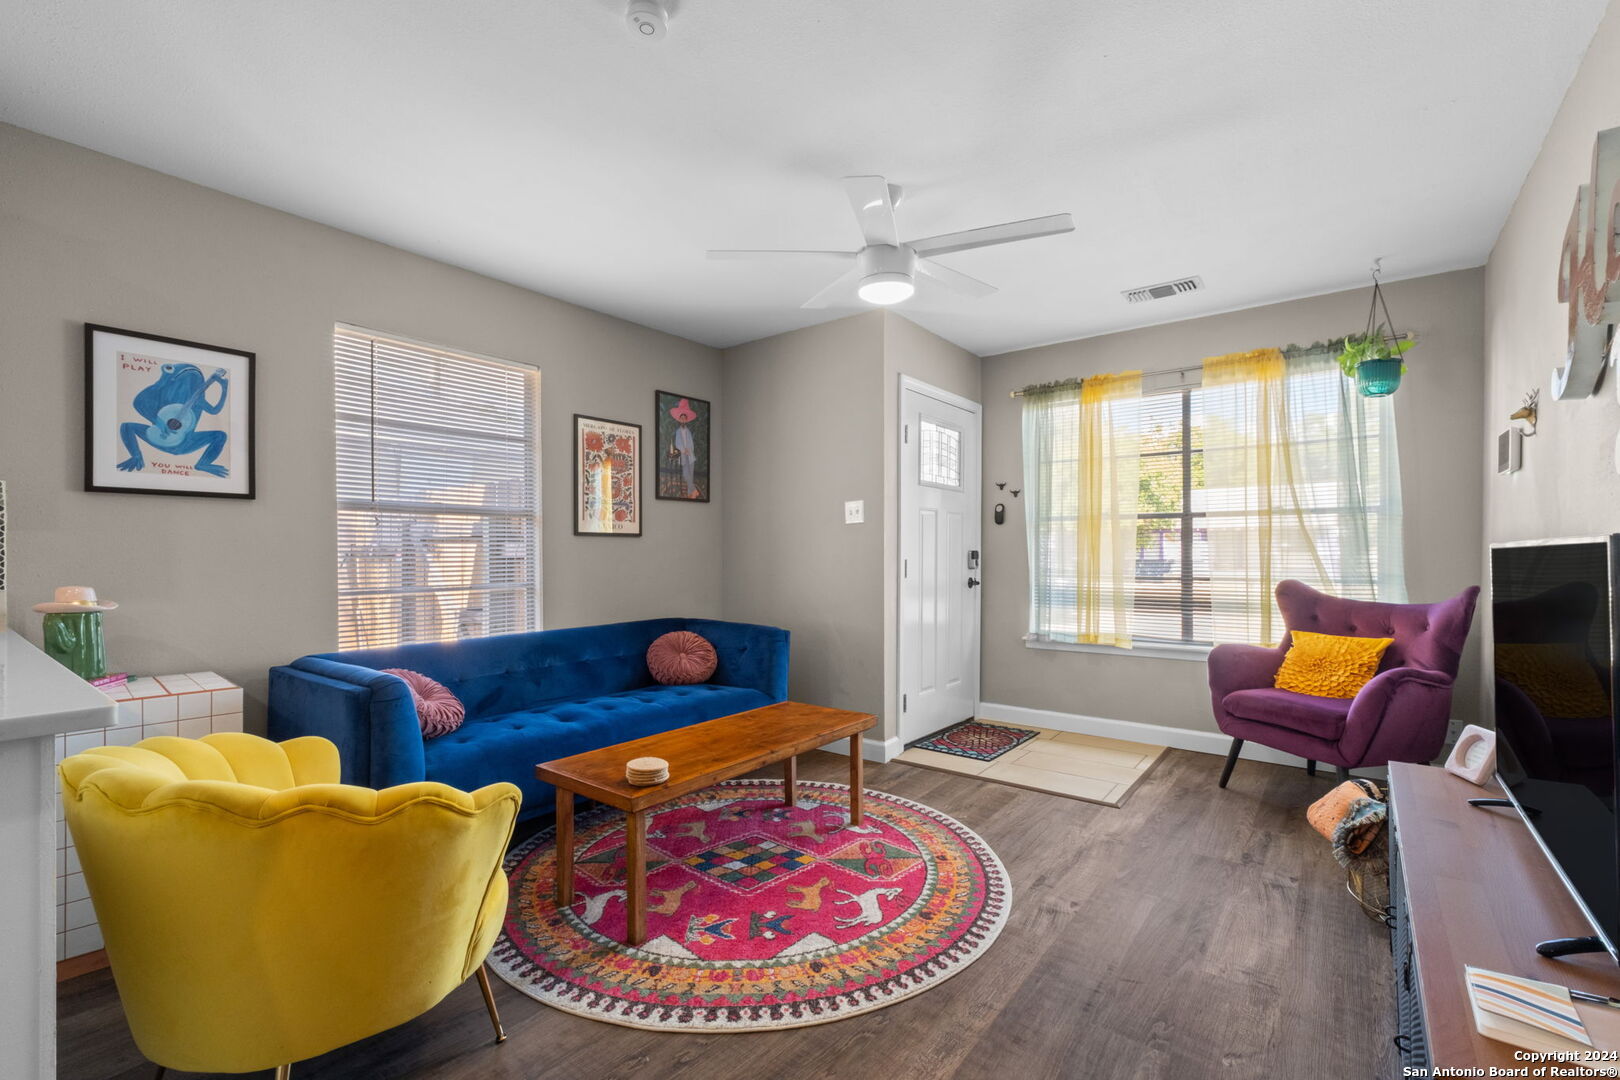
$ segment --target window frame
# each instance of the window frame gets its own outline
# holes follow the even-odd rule
[[[918,481],[920,485],[958,493],[964,490],[965,481],[961,458],[961,447],[965,437],[964,431],[957,426],[925,416],[919,421],[919,438],[917,446],[918,468]],[[956,465],[957,479],[955,483],[927,479],[924,475],[926,465],[925,448],[927,441],[925,431],[927,427],[933,427],[936,431],[947,432],[955,437],[956,444],[954,457]]]
[[[1182,638],[1176,639],[1134,634],[1131,647],[1043,639],[1026,632],[1023,643],[1029,648],[1058,651],[1099,653],[1109,655],[1202,661],[1215,646],[1215,641],[1194,639],[1196,586],[1201,579],[1213,590],[1214,580],[1207,571],[1200,579],[1193,558],[1198,529],[1212,516],[1207,510],[1193,510],[1193,462],[1206,448],[1194,444],[1194,394],[1204,389],[1201,378],[1188,378],[1185,370],[1152,373],[1144,378],[1178,376],[1179,382],[1144,388],[1143,399],[1180,394],[1180,443],[1177,449],[1140,452],[1139,460],[1172,457],[1181,459],[1181,503],[1179,511],[1138,511],[1137,522],[1164,521],[1180,527],[1180,607]],[[1313,516],[1342,514],[1352,508],[1337,503],[1301,508],[1302,513]],[[1298,444],[1304,446],[1335,443],[1335,438],[1307,438]],[[1074,521],[1073,517],[1052,518],[1048,521]]]
[[[425,516],[456,513],[480,518],[532,519],[532,535],[526,556],[530,569],[527,586],[516,587],[527,592],[525,607],[530,614],[529,625],[513,631],[491,629],[486,622],[484,637],[498,633],[539,631],[544,628],[543,495],[543,372],[537,363],[494,356],[463,348],[455,348],[337,320],[332,325],[332,400],[334,429],[334,510],[337,520],[337,587],[336,634],[339,651],[345,651],[343,644],[345,599],[364,599],[365,593],[342,588],[342,571],[344,551],[341,522],[344,512],[420,513]],[[341,460],[337,443],[337,424],[354,415],[344,408],[338,392],[338,340],[340,334],[434,354],[523,371],[530,381],[529,466],[533,479],[533,514],[501,508],[475,508],[449,504],[345,498],[341,489]],[[370,590],[372,596],[434,595],[458,591],[487,594],[515,590],[510,586],[485,583],[458,590],[437,588]],[[353,646],[357,649],[391,648],[446,640],[438,638],[423,642],[401,638],[391,644]],[[372,416],[373,431],[379,430]]]

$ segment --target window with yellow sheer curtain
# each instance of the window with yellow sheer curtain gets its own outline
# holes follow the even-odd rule
[[[1277,581],[1293,577],[1342,596],[1404,601],[1398,464],[1390,399],[1363,399],[1340,373],[1331,348],[1282,351],[1273,349],[1209,359],[1194,386],[1154,375],[1110,376],[1026,393],[1024,401],[1025,492],[1031,586],[1029,639],[1037,644],[1202,645],[1224,641],[1275,642],[1283,632],[1271,593]]]
[[[1207,534],[1211,640],[1275,644],[1284,631],[1272,594],[1277,581],[1293,578],[1336,596],[1403,603],[1406,598],[1401,533],[1401,500],[1392,398],[1362,398],[1337,366],[1335,349],[1321,348],[1285,355],[1277,349],[1206,359],[1199,393],[1205,473],[1201,500]]]
[[[1134,571],[1139,500],[1141,372],[1089,377],[1081,385],[1026,395],[1025,412],[1026,523],[1029,540],[1032,589],[1031,634],[1048,640],[1130,647],[1136,582]]]

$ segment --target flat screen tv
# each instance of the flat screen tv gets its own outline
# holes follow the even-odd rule
[[[1539,945],[1544,955],[1605,950],[1620,960],[1620,835],[1616,820],[1617,728],[1613,683],[1616,655],[1615,588],[1620,542],[1617,536],[1493,545],[1491,552],[1493,705],[1497,735],[1497,778],[1552,864],[1587,916],[1596,937],[1586,937],[1584,927],[1570,927],[1571,940]]]

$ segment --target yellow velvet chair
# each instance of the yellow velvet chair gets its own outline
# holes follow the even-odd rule
[[[278,744],[249,734],[217,733],[198,740],[156,736],[131,747],[96,747],[61,762],[65,810],[130,1027],[141,1052],[163,1069],[234,1073],[271,1068],[288,1077],[290,1065],[403,1023],[429,1010],[471,974],[477,975],[498,1041],[504,1038],[483,962],[505,918],[508,885],[501,866],[520,803],[519,789],[501,782],[469,794],[431,781],[377,790],[341,785],[338,751],[328,740],[309,736]]]

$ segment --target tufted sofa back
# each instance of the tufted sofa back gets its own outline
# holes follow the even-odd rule
[[[506,734],[515,728],[497,722],[520,713],[547,713],[556,718],[589,702],[588,716],[600,717],[602,700],[654,688],[645,653],[656,638],[675,629],[699,633],[714,646],[718,663],[705,688],[713,707],[702,705],[693,689],[684,708],[668,709],[648,701],[639,704],[662,716],[661,730],[787,699],[790,633],[782,628],[702,618],[675,617],[305,656],[270,671],[268,731],[279,740],[317,734],[337,744],[346,778],[380,788],[435,776],[406,682],[384,669],[401,668],[419,672],[445,685],[466,706],[467,723],[455,734],[479,738],[480,767],[457,775],[452,782],[467,787],[492,780],[532,777],[533,763],[622,740],[613,738],[572,747],[508,744]],[[717,693],[727,688],[754,692],[734,696]],[[669,704],[676,694],[657,694],[658,701]]]
[[[1276,587],[1276,599],[1288,629],[1342,636],[1391,637],[1394,641],[1384,655],[1379,668],[1412,667],[1441,672],[1455,679],[1480,589],[1473,585],[1454,597],[1432,604],[1399,604],[1351,600],[1328,595],[1295,580],[1285,580]],[[1291,643],[1291,633],[1283,642],[1284,649]]]
[[[686,620],[674,618],[506,635],[325,654],[316,658],[373,669],[402,668],[420,672],[451,689],[466,707],[468,718],[510,712],[543,701],[592,696],[636,689],[652,682],[644,656],[653,639],[671,630],[685,629]]]

